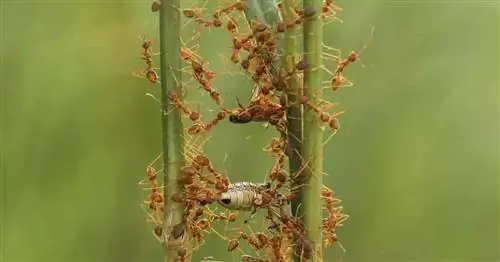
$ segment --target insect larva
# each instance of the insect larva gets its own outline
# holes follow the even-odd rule
[[[262,203],[262,195],[260,191],[266,188],[268,188],[269,184],[257,184],[249,182],[239,182],[233,184],[229,186],[227,191],[221,194],[218,202],[222,206],[226,208],[231,210],[250,211],[255,211],[258,205]]]

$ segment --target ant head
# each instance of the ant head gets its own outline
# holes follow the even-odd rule
[[[151,6],[151,10],[152,12],[156,12],[159,11],[160,7],[164,4],[163,3],[161,0],[154,0]]]
[[[363,68],[364,67],[366,66],[360,61],[359,57],[363,51],[367,48],[373,37],[375,27],[372,27],[369,38],[368,39],[366,43],[357,53],[353,51],[349,54],[348,58],[347,58],[349,62],[354,62],[356,61],[361,62]]]
[[[181,47],[181,50],[180,55],[182,60],[188,60],[192,56],[189,50],[185,48]]]
[[[243,59],[245,60],[242,60],[240,64],[243,69],[247,70],[250,66],[250,61],[247,59]]]
[[[348,59],[349,62],[355,62],[358,56],[357,55],[353,50],[349,55],[347,59]]]
[[[143,39],[143,41],[142,45],[143,49],[147,49],[151,48],[152,44],[153,44],[153,40],[151,40]]]

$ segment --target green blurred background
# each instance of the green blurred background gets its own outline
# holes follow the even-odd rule
[[[343,24],[335,23],[325,27],[325,41],[346,52],[360,49],[368,37],[372,26],[376,27],[374,38],[361,57],[364,67],[359,63],[350,66],[344,74],[356,84],[355,88],[325,93],[331,101],[340,102],[347,113],[341,117],[342,128],[325,149],[325,180],[344,202],[345,211],[352,216],[338,234],[347,253],[334,246],[326,252],[327,261],[499,261],[498,101],[499,97],[499,7],[496,1],[341,1]],[[139,204],[146,195],[136,184],[144,175],[145,166],[160,152],[160,115],[157,104],[144,93],[157,91],[157,87],[132,76],[131,72],[141,67],[139,34],[154,38],[158,17],[149,11],[150,1],[90,1],[2,1],[1,6],[1,150],[1,262],[47,261],[160,261],[162,254],[159,245],[153,237]],[[272,160],[260,150],[275,132],[257,124],[236,126],[224,121],[212,135],[205,148],[219,169],[228,171],[232,180],[262,181]],[[201,52],[213,68],[221,68],[218,54],[230,52],[230,40],[226,32],[204,32]],[[228,106],[235,106],[234,96],[249,98],[249,91],[241,86],[242,77],[220,76],[215,84],[226,98]],[[224,242],[214,238],[194,258],[211,255],[220,260],[234,261],[234,257],[226,254]],[[204,94],[200,99],[204,106],[216,108]],[[193,91],[187,100],[198,99],[201,92]]]

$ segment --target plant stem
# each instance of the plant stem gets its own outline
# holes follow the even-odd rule
[[[184,152],[183,126],[179,110],[175,110],[168,98],[168,92],[176,92],[181,98],[181,71],[177,69],[181,69],[180,48],[180,10],[176,7],[180,7],[180,0],[169,0],[167,5],[166,3],[161,6],[159,11],[160,29],[160,51],[161,55],[160,60],[161,94],[162,114],[161,118],[162,126],[162,143],[164,179],[164,200],[165,206],[164,227],[164,231],[167,236],[170,231],[172,226],[182,222],[182,208],[172,201],[170,197],[173,193],[181,188],[177,181],[182,167],[184,166]],[[168,237],[165,237],[164,258],[165,262],[176,261],[177,245],[169,242]]]
[[[289,172],[292,179],[292,187],[295,198],[292,202],[291,209],[292,215],[297,218],[303,217],[303,210],[299,207],[304,200],[303,193],[300,182],[293,178],[300,171],[302,164],[302,159],[300,153],[303,134],[302,125],[302,106],[297,104],[298,98],[301,94],[301,87],[298,75],[294,74],[288,79],[287,86],[287,103],[289,107],[286,114],[287,118],[287,131],[289,167]],[[288,28],[284,34],[284,55],[282,60],[283,66],[287,72],[293,71],[295,67],[298,47],[296,36],[299,31],[295,28]],[[283,12],[285,24],[295,19],[294,8],[296,7],[295,0],[283,0]],[[298,262],[302,260],[300,253],[301,245],[297,245],[294,254],[294,260]],[[294,241],[298,244],[298,238]]]
[[[303,203],[305,211],[304,219],[308,237],[312,243],[314,248],[313,252],[314,261],[322,261],[322,215],[322,202],[320,197],[320,193],[323,185],[322,181],[323,167],[323,133],[320,124],[321,124],[315,112],[311,110],[304,111],[304,124],[303,128],[304,136],[301,153],[304,163],[308,165],[304,173],[307,180],[303,188],[304,195],[304,199]],[[308,97],[313,102],[318,100],[322,95],[322,72],[320,68],[322,64],[322,43],[323,39],[322,26],[322,21],[319,16],[322,9],[322,0],[303,0],[304,10],[316,10],[315,15],[305,20],[303,27],[304,45],[304,57],[309,65],[304,74],[304,95]]]

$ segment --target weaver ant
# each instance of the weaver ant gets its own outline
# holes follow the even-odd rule
[[[181,59],[185,60],[191,64],[190,66],[192,71],[192,75],[194,79],[200,86],[200,87],[210,95],[211,99],[215,101],[218,105],[222,105],[222,101],[220,97],[220,93],[215,90],[212,85],[211,81],[214,77],[214,73],[206,68],[201,60],[198,56],[186,48],[181,48]]]
[[[168,97],[171,102],[177,109],[181,110],[184,114],[188,116],[191,121],[199,121],[201,117],[200,113],[196,111],[194,111],[189,108],[182,103],[178,95],[175,91],[171,90],[168,94]]]
[[[151,7],[151,11],[154,12],[160,11],[159,10],[163,4],[163,0],[153,0]]]
[[[302,96],[299,100],[300,103],[303,104],[310,109],[312,109],[318,116],[321,121],[327,126],[328,126],[335,131],[339,128],[339,122],[337,118],[340,115],[344,113],[344,111],[339,112],[334,114],[329,114],[325,112],[316,105],[311,102],[307,96]],[[334,105],[335,104],[331,104],[327,107],[333,107]]]
[[[220,20],[216,19],[219,21],[215,22],[215,20],[204,19],[203,16],[202,11],[204,7],[207,3],[209,1],[206,1],[204,5],[200,8],[179,9],[185,17],[189,18],[194,20],[194,22],[203,26],[204,27],[217,26],[217,27],[221,25]]]
[[[346,59],[341,60],[339,56],[336,56],[328,53],[324,53],[325,59],[333,59],[337,60],[338,64],[334,72],[329,71],[328,69],[324,68],[332,77],[331,81],[329,81],[331,89],[335,91],[342,86],[348,87],[353,86],[352,82],[345,79],[342,74],[345,68],[352,63],[353,63],[359,59],[359,55],[367,48],[370,41],[373,35],[375,29],[373,26],[369,38],[366,44],[362,47],[360,51],[358,52],[351,51]],[[340,54],[340,50],[333,48],[323,44],[323,47],[329,50],[335,51]]]
[[[273,125],[279,124],[279,121],[283,119],[285,113],[284,109],[281,105],[270,102],[263,104],[256,101],[253,101],[245,108],[237,98],[238,105],[241,107],[233,111],[229,117],[229,121],[233,123],[240,124],[248,123],[253,121],[256,122],[268,122]]]
[[[337,20],[341,22],[343,21],[341,20],[335,16],[337,12],[338,11],[342,11],[344,10],[340,7],[334,4],[333,5],[333,0],[325,0],[325,2],[322,8],[322,11],[321,18],[325,19],[329,19],[330,18],[334,20]]]
[[[161,242],[162,241],[163,231],[162,225],[163,223],[163,215],[165,211],[162,186],[158,186],[156,179],[158,175],[158,172],[153,166],[160,158],[162,155],[160,154],[147,166],[146,171],[146,178],[140,181],[138,185],[144,185],[148,184],[150,186],[147,188],[150,192],[147,199],[148,200],[143,201],[142,207],[145,211],[149,217],[148,222],[152,222],[156,225],[153,230],[153,236]]]
[[[294,9],[294,13],[297,17],[293,20],[288,22],[281,22],[277,24],[276,31],[277,33],[281,33],[285,32],[286,29],[291,29],[298,25],[302,24],[305,20],[312,17],[316,14],[316,10],[314,8],[310,7],[309,8],[303,9],[304,10],[297,8]]]
[[[241,11],[245,11],[247,8],[247,6],[245,2],[241,1],[234,3],[226,7],[215,11],[213,15],[214,18],[219,18],[222,14],[227,15],[234,11],[235,10]]]
[[[146,78],[150,83],[154,84],[159,82],[159,76],[155,69],[153,67],[153,61],[152,56],[157,54],[152,52],[152,48],[153,40],[148,40],[142,37],[139,38],[141,38],[143,51],[141,54],[141,58],[147,65],[148,66],[139,73],[135,72],[133,72],[134,77],[135,76],[141,78]]]
[[[325,238],[324,243],[325,247],[331,246],[334,243],[338,241],[337,235],[335,233],[335,229],[341,226],[343,221],[349,217],[341,212],[342,207],[335,207],[333,206],[341,201],[334,197],[334,192],[329,188],[325,186],[321,191],[321,197],[325,202],[325,204],[328,215],[323,221],[323,229]]]

